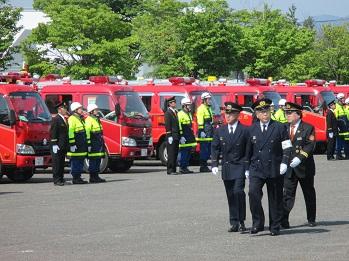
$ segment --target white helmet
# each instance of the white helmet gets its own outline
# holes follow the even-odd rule
[[[349,104],[349,96],[347,99],[346,97],[345,104]]]
[[[345,97],[346,96],[342,93],[338,93],[337,95],[337,99],[341,99]]]
[[[191,100],[188,98],[183,98],[181,101],[181,105],[186,105],[191,104]]]
[[[285,106],[286,102],[286,99],[280,99],[278,103],[279,106]]]
[[[89,113],[96,109],[98,109],[98,106],[95,104],[89,104],[87,107],[87,112]]]
[[[201,99],[211,98],[212,97],[210,93],[206,92],[205,92],[201,94]]]
[[[82,108],[82,105],[78,102],[73,102],[70,106],[71,111],[74,111],[78,109],[78,108]]]

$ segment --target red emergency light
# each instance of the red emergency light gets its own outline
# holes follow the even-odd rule
[[[89,79],[89,81],[94,83],[97,84],[105,84],[109,82],[109,77],[107,76],[90,76]]]
[[[63,78],[58,74],[47,74],[47,75],[41,78],[40,81],[53,81]]]
[[[336,86],[337,85],[337,81],[336,80],[332,80],[330,81],[329,82],[329,86]]]
[[[270,85],[270,81],[268,79],[256,78],[249,78],[251,79],[247,79],[246,82],[247,83],[252,86],[259,85],[266,86]]]
[[[189,85],[195,82],[195,78],[193,77],[173,77],[169,78],[169,81],[174,85]]]
[[[324,86],[326,82],[326,80],[316,79],[310,79],[312,80],[307,80],[305,81],[306,85],[310,87],[311,86]]]

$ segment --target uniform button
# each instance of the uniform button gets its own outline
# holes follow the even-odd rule
[[[263,151],[259,150],[259,154],[260,153]]]
[[[256,161],[260,162],[260,160],[258,160]]]

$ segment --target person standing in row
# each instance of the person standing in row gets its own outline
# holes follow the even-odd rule
[[[100,168],[101,160],[105,155],[105,146],[103,136],[103,129],[99,117],[98,105],[94,104],[89,104],[87,108],[89,115],[85,120],[85,126],[88,143],[88,148],[89,170],[90,177],[89,182],[92,183],[97,183],[106,182],[106,180],[99,177]]]
[[[249,162],[249,166],[245,175],[249,177],[249,196],[250,208],[252,216],[252,227],[250,233],[254,234],[264,230],[265,217],[262,204],[263,187],[265,183],[267,186],[269,209],[269,227],[271,236],[279,235],[280,227],[283,211],[283,176],[286,172],[289,159],[289,155],[292,145],[287,132],[286,125],[275,121],[271,120],[270,106],[272,101],[268,99],[259,99],[251,106],[256,112],[257,117],[259,120],[252,125],[249,130],[249,140],[247,143],[247,153]]]
[[[83,115],[82,105],[78,102],[73,102],[70,107],[71,109],[72,115],[69,117],[68,122],[69,127],[68,131],[70,151],[66,154],[70,157],[71,170],[71,174],[73,177],[73,184],[84,184],[89,183],[81,178],[81,175],[83,171],[84,161],[87,156],[87,139],[84,120]]]
[[[290,157],[291,161],[284,179],[284,194],[283,198],[284,204],[284,214],[281,226],[286,229],[290,227],[289,222],[289,215],[295,203],[296,192],[298,183],[300,183],[304,196],[306,207],[308,225],[312,227],[316,225],[315,221],[316,217],[316,195],[314,186],[315,164],[313,154],[315,147],[315,134],[314,127],[302,121],[302,106],[287,101],[285,110],[288,121],[288,131],[292,145],[291,153]]]
[[[66,106],[63,102],[56,105],[55,107],[58,111],[58,114],[53,118],[50,129],[50,148],[52,159],[52,165],[53,179],[54,185],[58,186],[62,186],[65,184],[64,179],[64,175],[65,157],[67,152],[68,144],[68,124],[66,118],[68,115],[68,111]]]
[[[338,93],[337,96],[337,101],[334,113],[337,119],[338,128],[339,134],[338,132],[337,145],[337,154],[336,159],[338,160],[349,159],[349,121],[346,108],[345,107],[345,95],[342,93]],[[342,147],[344,149],[345,159],[342,155]]]
[[[227,123],[218,128],[215,132],[212,144],[212,173],[217,176],[218,172],[218,169],[220,154],[222,155],[222,178],[225,187],[229,209],[229,219],[231,227],[228,232],[246,231],[244,222],[246,218],[246,196],[244,191],[245,183],[245,173],[248,163],[246,159],[246,147],[249,135],[247,127],[241,124],[238,120],[239,115],[242,109],[241,105],[231,102],[225,102],[225,118]]]
[[[279,109],[275,112],[273,116],[275,120],[281,123],[287,123],[287,120],[284,109],[286,101],[285,99],[280,99],[278,103]]]
[[[213,123],[213,113],[211,107],[211,99],[212,97],[210,93],[206,92],[201,94],[202,103],[197,109],[196,115],[197,119],[198,129],[198,140],[200,144],[200,172],[212,172],[208,167],[207,161],[210,157],[211,153],[211,144],[213,137],[213,130],[214,132]]]
[[[335,153],[336,141],[338,134],[338,126],[336,117],[334,113],[336,106],[335,100],[332,101],[328,103],[328,108],[326,116],[326,120],[327,132],[326,131],[327,137],[327,160],[335,160],[334,155]]]
[[[194,172],[188,169],[189,163],[191,156],[191,151],[194,146],[195,148],[197,144],[193,130],[192,121],[193,123],[191,112],[191,106],[192,104],[189,98],[184,98],[181,100],[182,110],[178,112],[179,129],[180,135],[179,148],[180,162],[179,160],[180,170],[180,174],[189,174]]]
[[[166,100],[168,108],[165,114],[165,127],[166,131],[167,145],[166,144],[168,158],[167,159],[167,175],[177,175],[176,168],[177,170],[177,160],[179,148],[179,136],[180,138],[179,129],[178,115],[176,108],[176,100],[174,96]]]

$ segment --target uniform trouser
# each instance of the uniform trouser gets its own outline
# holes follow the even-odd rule
[[[343,137],[339,136],[338,135],[336,146],[336,153],[337,155],[341,155],[342,148],[343,149],[344,149],[345,156],[348,157],[349,157],[349,141],[344,139]]]
[[[252,216],[253,227],[260,229],[264,229],[265,218],[263,209],[262,205],[263,187],[266,182],[267,186],[268,199],[269,211],[269,227],[270,231],[279,231],[283,212],[283,176],[280,175],[280,177],[263,179],[258,177],[250,177],[249,192],[249,198],[250,208]]]
[[[298,178],[293,172],[291,178],[285,177],[284,182],[284,194],[283,198],[284,204],[284,215],[283,220],[288,222],[289,215],[294,205],[295,201],[296,193],[298,182],[300,183],[303,193],[305,201],[307,216],[307,220],[310,222],[315,222],[316,218],[316,194],[314,186],[314,176],[307,176],[304,178]]]
[[[237,225],[240,223],[245,221],[246,217],[246,196],[244,191],[245,183],[245,179],[241,178],[233,180],[223,180],[226,192],[228,202],[229,210],[229,215],[230,225],[233,226]]]
[[[91,176],[94,175],[99,174],[100,170],[101,158],[89,158],[89,172]]]
[[[183,148],[180,148],[179,151],[179,164],[181,169],[185,169],[189,166],[189,162],[191,157],[191,147],[187,147]]]
[[[211,142],[203,141],[201,141],[200,144],[200,166],[207,166],[207,161],[210,157],[211,153]]]
[[[167,141],[167,153],[168,157],[167,162],[167,173],[176,172],[177,160],[179,148],[179,140],[173,140],[172,144],[169,144]]]
[[[333,138],[328,137],[328,133],[327,135],[327,159],[333,158],[335,151],[336,140],[336,136],[333,136]]]
[[[51,150],[52,162],[53,182],[63,181],[64,175],[64,169],[66,152],[59,149],[57,153],[53,153]]]
[[[83,171],[84,162],[84,158],[76,158],[72,157],[70,160],[71,170],[71,172],[70,172],[74,179],[79,178],[80,178]]]

